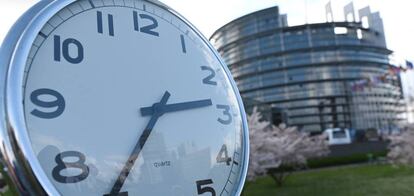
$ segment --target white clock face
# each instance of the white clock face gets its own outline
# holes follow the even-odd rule
[[[42,29],[33,45],[27,62],[24,92],[24,105],[27,128],[33,148],[44,171],[60,193],[64,195],[232,195],[239,189],[245,156],[243,124],[237,97],[223,66],[213,52],[189,26],[167,10],[145,1],[131,0],[81,0],[68,6],[55,15]]]

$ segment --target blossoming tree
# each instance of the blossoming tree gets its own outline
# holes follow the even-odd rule
[[[387,156],[387,157],[392,164],[399,165],[414,165],[414,125],[409,125],[411,126],[407,126],[406,130],[401,133],[402,134],[387,136],[390,141],[389,150],[390,150]]]
[[[298,131],[295,127],[288,127],[283,124],[275,126],[266,121],[261,121],[261,115],[255,107],[252,114],[248,116],[248,121],[250,132],[250,160],[248,176],[248,180],[253,181],[258,177],[268,174],[275,180],[278,185],[282,185],[284,181],[289,174],[281,167],[297,168],[306,166],[307,159],[327,155],[329,152],[328,144],[326,140],[326,135],[315,136],[311,137],[308,133]],[[276,168],[282,168],[275,172],[271,172]]]

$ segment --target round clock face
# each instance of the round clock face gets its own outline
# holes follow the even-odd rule
[[[24,111],[28,133],[39,162],[51,182],[62,195],[233,195],[238,191],[242,182],[246,148],[242,115],[235,91],[230,80],[217,56],[194,30],[174,14],[157,4],[145,1],[131,0],[82,0],[73,3],[56,13],[44,26],[34,42],[27,62],[24,86]]]

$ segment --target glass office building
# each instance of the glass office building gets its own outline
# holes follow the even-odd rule
[[[246,107],[253,107],[249,103],[259,102],[269,105],[272,111],[272,120],[274,124],[285,123],[290,126],[295,126],[304,131],[313,132],[320,132],[328,128],[344,127],[359,130],[375,129],[380,130],[388,130],[404,122],[404,113],[405,109],[400,76],[388,73],[396,68],[391,62],[389,57],[393,52],[387,49],[382,21],[379,13],[371,13],[369,7],[359,10],[360,22],[355,22],[354,11],[348,5],[345,9],[345,15],[349,22],[331,22],[293,26],[288,26],[286,15],[280,15],[278,7],[274,7],[255,12],[234,20],[217,30],[210,39],[228,65],[237,83],[243,99],[249,100]],[[360,81],[370,81],[363,89],[354,88]],[[374,82],[371,78],[379,78],[383,76],[381,82]]]

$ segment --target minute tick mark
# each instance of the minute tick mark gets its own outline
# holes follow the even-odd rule
[[[184,35],[180,35],[181,41],[182,51],[183,53],[187,53],[186,45]]]

